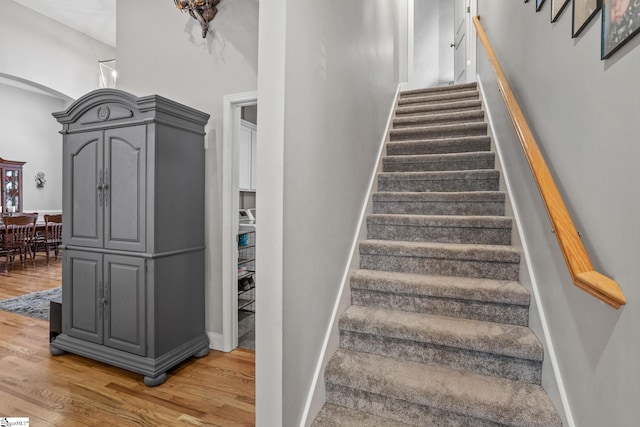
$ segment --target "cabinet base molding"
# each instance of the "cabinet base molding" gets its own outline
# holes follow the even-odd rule
[[[209,340],[205,333],[158,357],[144,357],[72,337],[65,334],[59,334],[50,344],[50,353],[56,356],[71,353],[79,355],[130,371],[145,375],[144,382],[147,386],[156,386],[162,384],[166,378],[166,371],[191,357],[202,357],[209,353]]]

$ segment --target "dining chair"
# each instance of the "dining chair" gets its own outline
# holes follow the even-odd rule
[[[40,247],[41,247],[45,250],[47,264],[49,264],[50,258],[50,250],[53,249],[55,256],[55,260],[57,260],[59,256],[59,248],[62,243],[62,214],[57,214],[55,215],[44,215],[45,227],[44,235],[42,238]],[[35,248],[34,250],[34,256],[35,254]]]
[[[24,264],[30,256],[33,267],[35,267],[34,257],[32,251],[32,245],[36,227],[36,223],[38,216],[37,214],[21,214],[13,216],[3,216],[2,221],[4,225],[2,232],[2,252],[5,256],[5,271],[7,271],[10,264],[12,268],[17,254],[19,255],[21,263]]]

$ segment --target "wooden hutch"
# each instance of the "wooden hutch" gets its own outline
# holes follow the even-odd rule
[[[8,210],[7,208],[11,206],[15,206],[15,212],[23,212],[23,198],[22,194],[23,182],[23,166],[26,162],[6,160],[0,157],[0,192],[1,196],[0,200],[1,212],[5,214]]]

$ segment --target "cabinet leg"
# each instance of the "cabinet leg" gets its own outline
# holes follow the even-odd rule
[[[68,353],[67,352],[67,351],[56,348],[52,346],[50,346],[50,354],[53,356],[60,356]]]
[[[167,377],[166,373],[162,373],[162,374],[154,378],[146,376],[144,378],[144,384],[149,387],[153,387],[158,386],[165,382]]]
[[[209,348],[204,348],[193,355],[193,357],[200,358],[208,355],[209,351]]]

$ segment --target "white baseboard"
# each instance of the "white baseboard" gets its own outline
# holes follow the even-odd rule
[[[217,333],[209,331],[205,331],[209,339],[209,348],[215,350],[221,351],[225,351],[224,348],[224,341],[223,336],[221,333]]]

